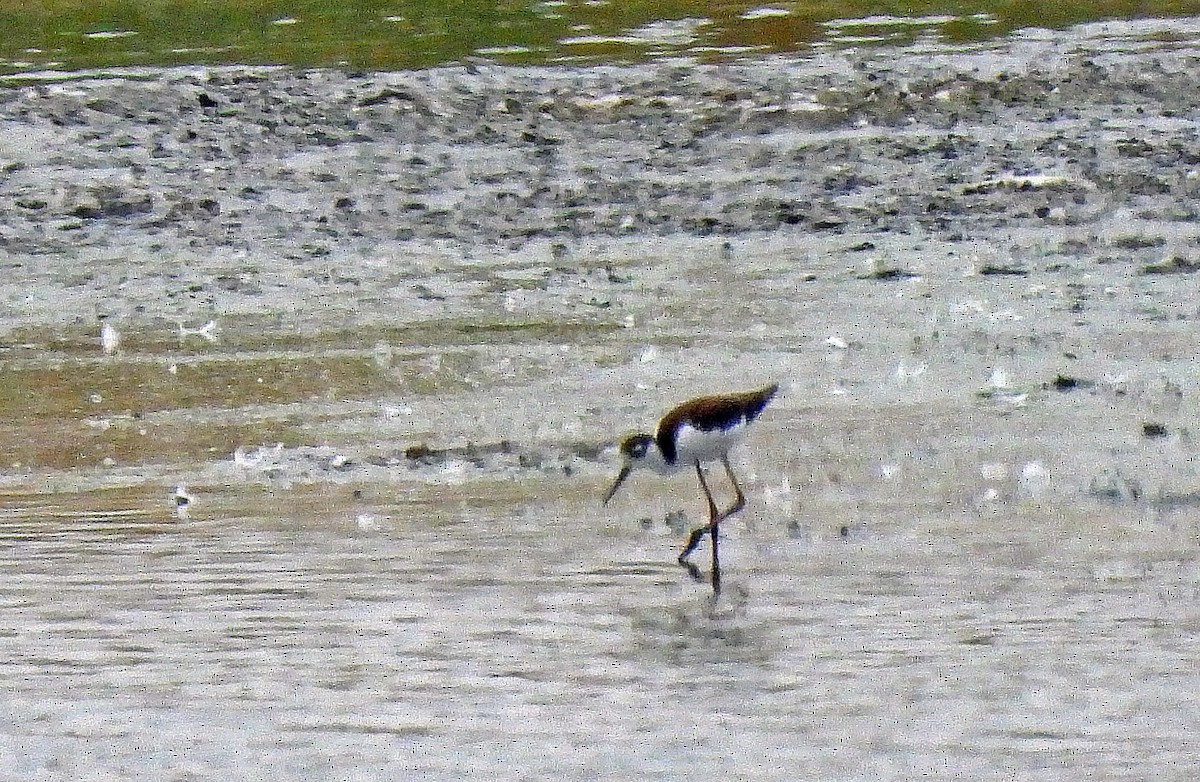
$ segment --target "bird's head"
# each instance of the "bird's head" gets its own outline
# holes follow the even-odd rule
[[[640,466],[646,466],[658,453],[654,439],[651,435],[644,433],[637,433],[624,438],[619,445],[619,450],[622,460],[622,465],[616,479],[606,493],[603,499],[603,504],[607,504],[634,469]]]

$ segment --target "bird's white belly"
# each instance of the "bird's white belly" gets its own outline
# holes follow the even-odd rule
[[[717,460],[745,438],[745,425],[738,425],[726,430],[699,430],[685,424],[678,429],[676,437],[676,466],[681,467],[692,466],[696,461],[703,462]]]

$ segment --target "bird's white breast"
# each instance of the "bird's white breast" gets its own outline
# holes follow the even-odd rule
[[[717,460],[745,438],[746,424],[739,424],[727,429],[699,430],[686,423],[679,427],[676,434],[676,464],[680,466],[689,466],[698,461],[703,462]]]

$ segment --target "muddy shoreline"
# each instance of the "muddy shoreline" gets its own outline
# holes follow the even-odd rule
[[[246,69],[142,71],[57,82],[11,83],[0,91],[4,175],[0,182],[0,247],[9,258],[8,322],[27,317],[13,288],[94,262],[96,309],[117,312],[140,305],[150,317],[200,298],[217,310],[236,310],[240,298],[260,299],[279,284],[345,277],[365,295],[408,274],[418,282],[430,271],[409,259],[431,251],[482,257],[535,253],[554,263],[600,244],[643,237],[775,238],[784,253],[798,234],[862,250],[877,236],[904,234],[1000,255],[998,268],[1029,263],[997,238],[1026,232],[1046,242],[1043,262],[1152,263],[1174,254],[1194,263],[1195,156],[1191,148],[1197,65],[1193,48],[1156,43],[1153,28],[1103,26],[966,53],[913,52],[822,55],[806,60],[705,67],[678,63],[587,70],[480,67],[369,75]],[[77,297],[71,283],[51,283],[54,292]]]
[[[1141,424],[1160,426],[1174,444],[1187,430],[1172,395],[1194,393],[1189,360],[1200,231],[1194,133],[1200,67],[1186,21],[1086,27],[1060,34],[1036,34],[980,50],[842,53],[714,66],[669,62],[623,68],[451,68],[380,74],[245,68],[148,70],[7,83],[0,89],[0,246],[7,275],[0,286],[7,359],[16,367],[9,480],[23,486],[47,469],[109,475],[184,474],[200,463],[226,465],[235,450],[285,444],[306,477],[313,447],[349,454],[333,461],[395,466],[409,447],[450,454],[515,442],[531,462],[606,471],[596,445],[656,414],[688,388],[719,389],[737,379],[789,382],[792,427],[816,409],[853,417],[930,404],[933,420],[1005,398],[1007,383],[1053,400],[1060,376],[1094,400],[1084,419],[1127,408],[1130,450],[1142,448]],[[76,370],[56,400],[39,408],[33,389],[65,361]],[[1120,468],[1088,457],[1071,484],[1074,493]],[[120,328],[120,351],[106,351],[99,338],[102,320]],[[43,427],[27,448],[26,419]]]

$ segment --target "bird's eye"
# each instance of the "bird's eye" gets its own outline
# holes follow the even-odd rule
[[[646,454],[650,444],[649,438],[638,436],[632,436],[622,444],[621,449],[628,457],[635,459],[642,459]]]

